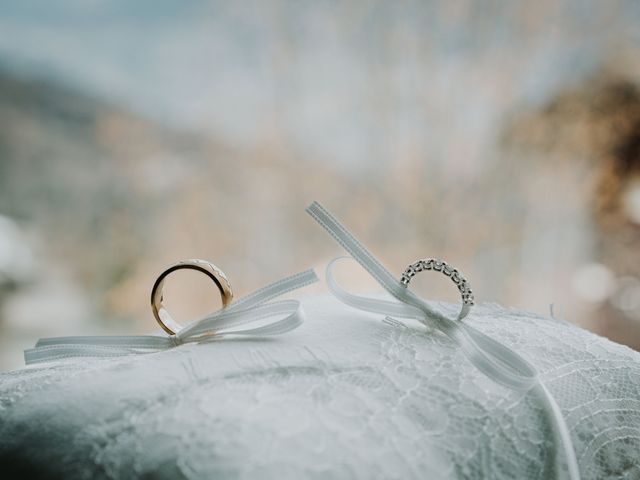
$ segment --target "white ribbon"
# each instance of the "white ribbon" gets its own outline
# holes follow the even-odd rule
[[[300,302],[296,300],[285,300],[267,303],[270,300],[318,281],[315,272],[311,269],[283,279],[258,290],[236,301],[224,308],[188,324],[174,335],[112,336],[86,336],[64,337],[40,339],[34,348],[24,351],[26,365],[72,357],[106,357],[145,353],[151,353],[169,349],[185,343],[205,341],[219,338],[227,334],[242,335],[275,335],[285,333],[298,327],[303,321],[303,312]]]
[[[512,349],[491,338],[464,322],[450,319],[433,309],[423,300],[403,285],[332,215],[317,202],[313,202],[307,209],[308,213],[329,232],[338,243],[377,280],[382,287],[400,302],[389,301],[351,294],[339,286],[335,280],[332,271],[337,259],[333,260],[327,267],[327,283],[330,290],[337,298],[346,304],[359,309],[380,314],[415,319],[430,327],[439,329],[461,348],[473,365],[493,380],[511,389],[526,392],[532,390],[542,399],[545,411],[551,420],[556,441],[562,446],[570,480],[580,480],[580,474],[572,441],[565,421],[559,406],[549,391],[541,381],[535,367]],[[557,475],[562,471],[559,456],[555,456]]]

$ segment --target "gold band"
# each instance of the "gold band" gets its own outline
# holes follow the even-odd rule
[[[154,283],[151,293],[151,306],[155,318],[164,331],[170,335],[174,335],[183,327],[171,317],[168,311],[163,305],[163,288],[166,277],[171,273],[177,270],[184,269],[189,269],[199,271],[210,277],[219,289],[221,296],[223,307],[229,304],[233,298],[233,294],[231,286],[224,273],[217,267],[208,261],[197,259],[188,259],[176,263],[163,271]]]

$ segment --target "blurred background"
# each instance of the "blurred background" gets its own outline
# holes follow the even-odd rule
[[[332,210],[396,273],[420,257],[440,257],[459,267],[471,281],[478,301],[493,301],[546,314],[553,303],[556,315],[639,350],[640,341],[640,4],[636,1],[378,1],[358,2],[271,0],[241,1],[116,0],[0,1],[0,371],[23,366],[22,351],[43,336],[145,332],[157,329],[148,304],[150,287],[164,266],[183,258],[209,258],[227,272],[238,296],[307,266],[322,268],[342,250],[303,211],[314,198]],[[168,280],[168,304],[181,319],[216,308],[216,293],[204,280],[188,273]],[[415,286],[427,298],[458,301],[447,280],[423,274]],[[355,291],[380,290],[355,266],[340,273]],[[319,285],[305,293],[324,291]]]

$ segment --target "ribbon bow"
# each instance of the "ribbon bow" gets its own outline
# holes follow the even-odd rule
[[[473,365],[494,381],[512,389],[525,392],[531,390],[538,394],[542,400],[545,412],[551,419],[557,441],[562,445],[570,480],[580,480],[580,474],[572,441],[560,408],[550,392],[541,381],[535,367],[515,351],[484,334],[463,321],[450,319],[433,309],[423,300],[402,284],[329,212],[317,202],[313,202],[306,210],[366,271],[389,293],[400,302],[389,301],[351,294],[338,285],[332,273],[335,264],[339,259],[334,260],[327,266],[326,278],[329,289],[337,298],[347,305],[363,310],[384,315],[415,319],[430,327],[434,327],[446,334],[466,355]],[[556,463],[556,470],[560,473],[562,466]]]
[[[284,300],[266,303],[270,300],[318,281],[315,271],[311,269],[283,279],[260,289],[236,301],[224,308],[188,324],[174,335],[112,336],[82,336],[39,339],[35,347],[24,352],[26,365],[65,358],[89,356],[96,357],[106,357],[145,353],[152,353],[172,348],[182,344],[209,340],[229,334],[240,335],[275,335],[285,333],[298,327],[303,321],[304,315],[300,302],[296,300]]]

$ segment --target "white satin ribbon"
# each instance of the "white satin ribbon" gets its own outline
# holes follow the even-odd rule
[[[461,348],[473,365],[493,380],[509,388],[524,392],[532,390],[542,399],[544,408],[551,421],[556,442],[562,446],[570,480],[580,480],[580,475],[572,440],[560,408],[551,394],[541,381],[535,367],[512,349],[491,338],[464,322],[448,318],[433,309],[423,300],[401,284],[337,219],[317,202],[313,202],[307,209],[308,213],[329,232],[338,243],[361,265],[372,275],[383,288],[400,302],[389,301],[351,294],[338,285],[333,276],[333,268],[338,259],[333,260],[328,266],[326,276],[329,289],[340,300],[346,304],[359,309],[384,315],[415,319],[430,327],[436,328],[444,333]],[[558,477],[562,471],[559,456],[555,456]]]
[[[296,300],[285,300],[267,303],[270,300],[318,281],[315,272],[311,269],[283,279],[258,290],[236,301],[224,308],[188,324],[176,334],[170,336],[165,334],[136,336],[82,336],[39,339],[34,349],[25,350],[25,363],[30,364],[72,357],[106,357],[145,353],[151,353],[169,349],[185,343],[205,341],[219,338],[227,334],[242,335],[275,335],[285,333],[298,327],[303,321],[304,315],[300,302]]]

